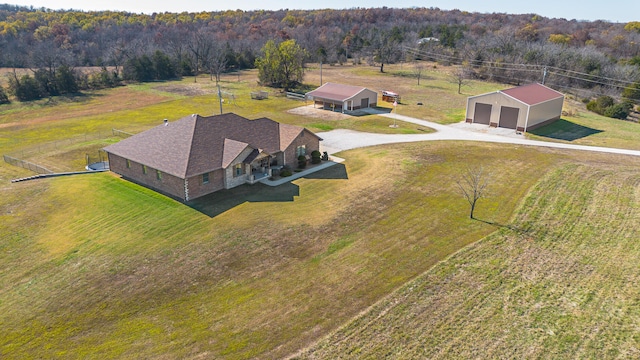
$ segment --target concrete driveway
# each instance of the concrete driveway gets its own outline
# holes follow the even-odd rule
[[[359,132],[351,130],[341,129],[318,133],[323,140],[321,143],[322,149],[330,154],[345,150],[362,147],[385,144],[424,141],[447,140],[478,141],[513,144],[588,151],[640,156],[640,151],[623,149],[590,146],[548,142],[527,139],[522,135],[517,135],[512,129],[490,129],[485,125],[478,125],[461,123],[449,125],[443,125],[402,115],[382,113],[378,115],[416,124],[434,129],[436,133],[411,135],[401,134],[378,134]]]

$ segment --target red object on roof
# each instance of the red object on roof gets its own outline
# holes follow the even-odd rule
[[[534,83],[505,90],[501,90],[500,92],[518,100],[528,105],[534,105],[565,96],[563,94],[538,83]]]

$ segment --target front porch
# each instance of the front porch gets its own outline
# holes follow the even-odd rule
[[[247,174],[247,178],[246,182],[249,184],[254,184],[258,182],[271,177],[272,175],[272,162],[276,161],[274,156],[266,153],[261,150],[258,150],[247,159],[250,160],[249,168],[251,172]]]
[[[247,183],[252,185],[263,180],[271,177],[272,173],[272,169],[270,168],[262,168],[258,169],[252,169],[252,173],[247,175]]]

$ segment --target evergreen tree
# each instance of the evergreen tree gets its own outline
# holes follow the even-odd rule
[[[7,94],[2,86],[0,86],[0,104],[9,104],[10,102],[10,101]]]
[[[40,99],[44,96],[44,92],[41,88],[38,82],[35,78],[28,75],[23,75],[22,77],[18,78],[16,74],[12,74],[14,76],[9,78],[9,92],[13,95],[20,101],[30,101]]]

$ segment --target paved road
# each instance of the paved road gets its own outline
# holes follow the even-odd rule
[[[516,135],[512,130],[508,130],[509,136],[469,130],[457,124],[451,125],[443,125],[402,115],[390,114],[378,114],[386,117],[416,124],[434,129],[436,133],[407,135],[403,134],[378,134],[359,132],[351,130],[341,129],[318,133],[323,140],[321,144],[324,150],[331,154],[344,150],[362,147],[384,144],[422,141],[447,140],[479,141],[501,143],[505,143],[556,148],[599,152],[640,156],[640,151],[623,149],[579,145],[530,140],[521,135]],[[504,129],[495,129],[496,133]]]

